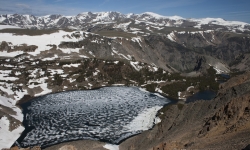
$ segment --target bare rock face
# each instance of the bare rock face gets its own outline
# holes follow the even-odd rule
[[[106,144],[98,141],[86,140],[77,140],[79,141],[74,141],[62,143],[49,147],[48,147],[43,150],[106,150],[106,149],[102,147]]]
[[[72,145],[66,145],[64,147],[63,145],[60,149],[59,147],[59,150],[78,150]]]
[[[134,150],[132,149],[141,150],[154,150],[179,149],[183,148],[188,149],[242,149],[247,148],[247,146],[250,142],[250,89],[250,72],[244,74],[231,79],[227,83],[221,84],[221,88],[214,100],[208,101],[197,101],[193,103],[186,104],[182,107],[178,107],[178,105],[173,105],[165,109],[162,122],[154,127],[151,131],[147,131],[139,135],[127,140],[120,145],[120,150]]]
[[[20,148],[16,146],[9,149],[12,150],[41,150],[40,146],[36,146],[31,148]]]

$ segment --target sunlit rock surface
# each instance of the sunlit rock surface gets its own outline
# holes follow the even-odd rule
[[[160,108],[169,102],[169,100],[163,97],[158,96],[152,93],[147,92],[135,87],[106,87],[97,90],[79,91],[72,91],[46,95],[33,99],[30,103],[25,114],[25,122],[32,129],[20,143],[23,146],[41,145],[43,147],[70,140],[85,139],[103,140],[112,143],[118,143],[122,140],[130,136],[151,128],[154,124],[155,115]]]

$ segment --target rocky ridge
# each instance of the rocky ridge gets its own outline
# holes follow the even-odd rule
[[[154,129],[145,132],[140,135],[131,138],[127,140],[120,145],[120,150],[130,150],[134,149],[138,150],[147,149],[155,150],[174,149],[174,148],[181,149],[244,149],[250,142],[249,134],[250,122],[249,123],[250,116],[249,112],[250,102],[250,72],[231,79],[227,82],[220,85],[220,89],[214,100],[208,101],[197,101],[193,103],[186,104],[180,107],[181,104],[169,106],[161,111],[165,113],[160,117],[163,119],[161,123],[155,126]]]

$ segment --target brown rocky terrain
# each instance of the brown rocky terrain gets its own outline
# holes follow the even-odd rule
[[[13,147],[9,149],[4,149],[7,150],[40,150],[42,149],[38,146],[37,146],[30,148],[20,148],[16,146],[14,147]]]
[[[76,141],[63,143],[49,147],[44,149],[45,150],[106,150],[106,149],[102,147],[106,144],[98,141],[84,140],[78,140],[80,141]]]
[[[154,128],[139,135],[128,139],[120,145],[120,150],[157,150],[180,149],[229,149],[233,150],[238,149],[240,150],[246,148],[250,142],[250,76],[250,72],[249,72],[231,79],[227,82],[220,85],[220,89],[216,97],[210,101],[198,101],[184,105],[180,104],[176,105],[172,105],[162,109],[163,115],[159,116],[162,118],[162,122],[154,127]]]
[[[76,141],[66,142],[54,145],[43,149],[44,150],[106,150],[108,149],[104,148],[105,143],[97,141],[87,140],[80,140]],[[26,148],[20,148],[17,146],[15,146],[9,149],[4,149],[7,150],[40,150],[42,149],[38,146]]]
[[[239,67],[237,57],[241,62],[242,58],[237,56],[243,55],[249,51],[249,39],[245,38],[233,33],[209,32],[207,33],[205,32],[201,34],[199,31],[191,33],[187,32],[183,34],[176,32],[175,35],[176,42],[169,40],[167,36],[156,35],[142,36],[139,39],[138,37],[139,43],[135,41],[131,36],[132,40],[129,38],[120,37],[116,39],[112,39],[98,35],[93,35],[81,41],[75,42],[62,42],[59,46],[59,48],[82,48],[84,45],[84,50],[79,51],[83,54],[88,56],[86,52],[90,51],[94,54],[96,58],[102,58],[124,59],[119,54],[124,54],[125,56],[130,55],[136,60],[142,62],[150,64],[154,64],[159,67],[170,72],[191,72],[202,57],[203,60],[200,65],[203,66],[206,64],[210,64],[217,67],[226,72],[229,72],[229,64],[236,69],[245,70],[245,68]],[[96,43],[90,42],[94,40],[103,41],[100,43]],[[112,31],[105,31],[111,35],[112,35]],[[112,54],[114,49],[118,54]],[[212,37],[216,39],[217,40],[212,40]],[[197,70],[201,69],[198,66]],[[225,50],[228,53],[224,53]]]

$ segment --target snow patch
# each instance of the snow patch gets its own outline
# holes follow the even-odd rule
[[[0,25],[0,30],[7,29],[22,29],[20,27],[8,25]]]
[[[0,104],[7,107],[11,108],[12,110],[16,112],[16,115],[10,115],[13,117],[18,120],[22,122],[23,120],[23,115],[21,109],[19,109],[19,108],[14,105],[16,105],[16,101],[15,101],[12,99],[1,96],[0,97]],[[1,143],[1,139],[0,141]]]
[[[62,68],[67,67],[77,67],[82,64],[68,64],[70,65],[67,64],[62,66],[64,67]]]
[[[123,23],[114,25],[114,28],[119,28],[125,31],[127,31],[128,27],[131,23],[132,22],[126,22],[128,23]]]
[[[113,52],[114,53],[118,55],[123,57],[128,60],[131,60],[131,58],[129,54],[128,57],[123,54],[122,54],[117,51],[116,50],[113,46],[112,50]]]
[[[11,70],[0,70],[0,78],[1,80],[10,81],[14,81],[18,79],[19,78],[14,77],[10,77],[9,75],[11,72]]]
[[[140,46],[141,48],[142,46],[140,42],[142,42],[141,37],[133,37],[131,40],[134,42],[138,42],[138,43]]]
[[[220,63],[217,63],[213,65],[212,64],[208,64],[208,65],[213,67],[216,71],[216,74],[221,74],[230,72],[229,71],[229,69],[224,66],[224,65]]]
[[[158,117],[156,117],[154,121],[154,124],[157,124],[161,122],[161,119]]]
[[[128,129],[128,131],[134,132],[132,131],[144,131],[150,129],[154,124],[155,117],[158,111],[159,110],[163,107],[161,106],[155,106],[151,108],[147,108],[142,111],[139,115],[134,118],[135,119],[124,127]]]
[[[189,87],[185,90],[189,92],[191,88],[192,90],[194,87],[195,86],[191,86]]]
[[[73,38],[75,37],[68,38],[64,35],[68,35],[70,33],[61,30],[55,33],[34,36],[22,35],[14,35],[10,33],[0,33],[0,41],[3,41],[10,42],[14,45],[22,45],[20,44],[35,45],[39,47],[33,52],[27,52],[27,53],[35,56],[39,54],[40,54],[40,52],[51,49],[51,47],[47,45],[57,45],[57,46],[62,42],[64,41],[69,42],[77,42],[80,40],[84,39],[83,37],[79,38]],[[6,56],[10,57],[14,57],[18,55],[23,53],[22,51],[18,51],[9,53],[6,51],[2,52],[0,52],[0,54]],[[79,48],[77,49],[61,49],[63,52],[68,53],[75,52],[79,53]],[[83,31],[82,32],[81,30],[80,35],[83,35]]]
[[[13,145],[13,144],[19,137],[24,130],[24,127],[20,126],[13,130],[14,131],[9,131],[9,125],[10,123],[7,117],[6,118],[5,116],[0,119],[0,136],[1,134],[0,141],[0,149],[9,148]]]
[[[55,53],[53,57],[45,58],[43,58],[42,61],[49,61],[54,60],[58,58],[58,54],[57,56]]]
[[[179,16],[164,16],[151,12],[146,12],[140,15],[146,14],[151,16],[157,19],[164,19],[177,20],[181,20],[185,19]]]
[[[243,31],[248,30],[244,28],[246,27],[245,26],[249,25],[248,23],[237,21],[227,21],[221,18],[204,18],[200,19],[190,19],[190,21],[193,21],[199,23],[195,26],[193,27],[197,28],[201,28],[201,25],[211,24],[224,26],[228,27],[229,30],[233,30],[237,29]]]
[[[119,145],[117,145],[107,144],[103,146],[105,149],[112,150],[119,150]]]
[[[134,31],[138,31],[141,30],[141,29],[130,27],[130,30]]]
[[[133,67],[135,70],[140,71],[142,68],[143,67],[139,65],[139,62],[134,62],[130,61],[130,63]]]
[[[167,35],[168,39],[174,42],[176,42],[176,37],[174,33],[174,31],[171,32],[171,33]]]

